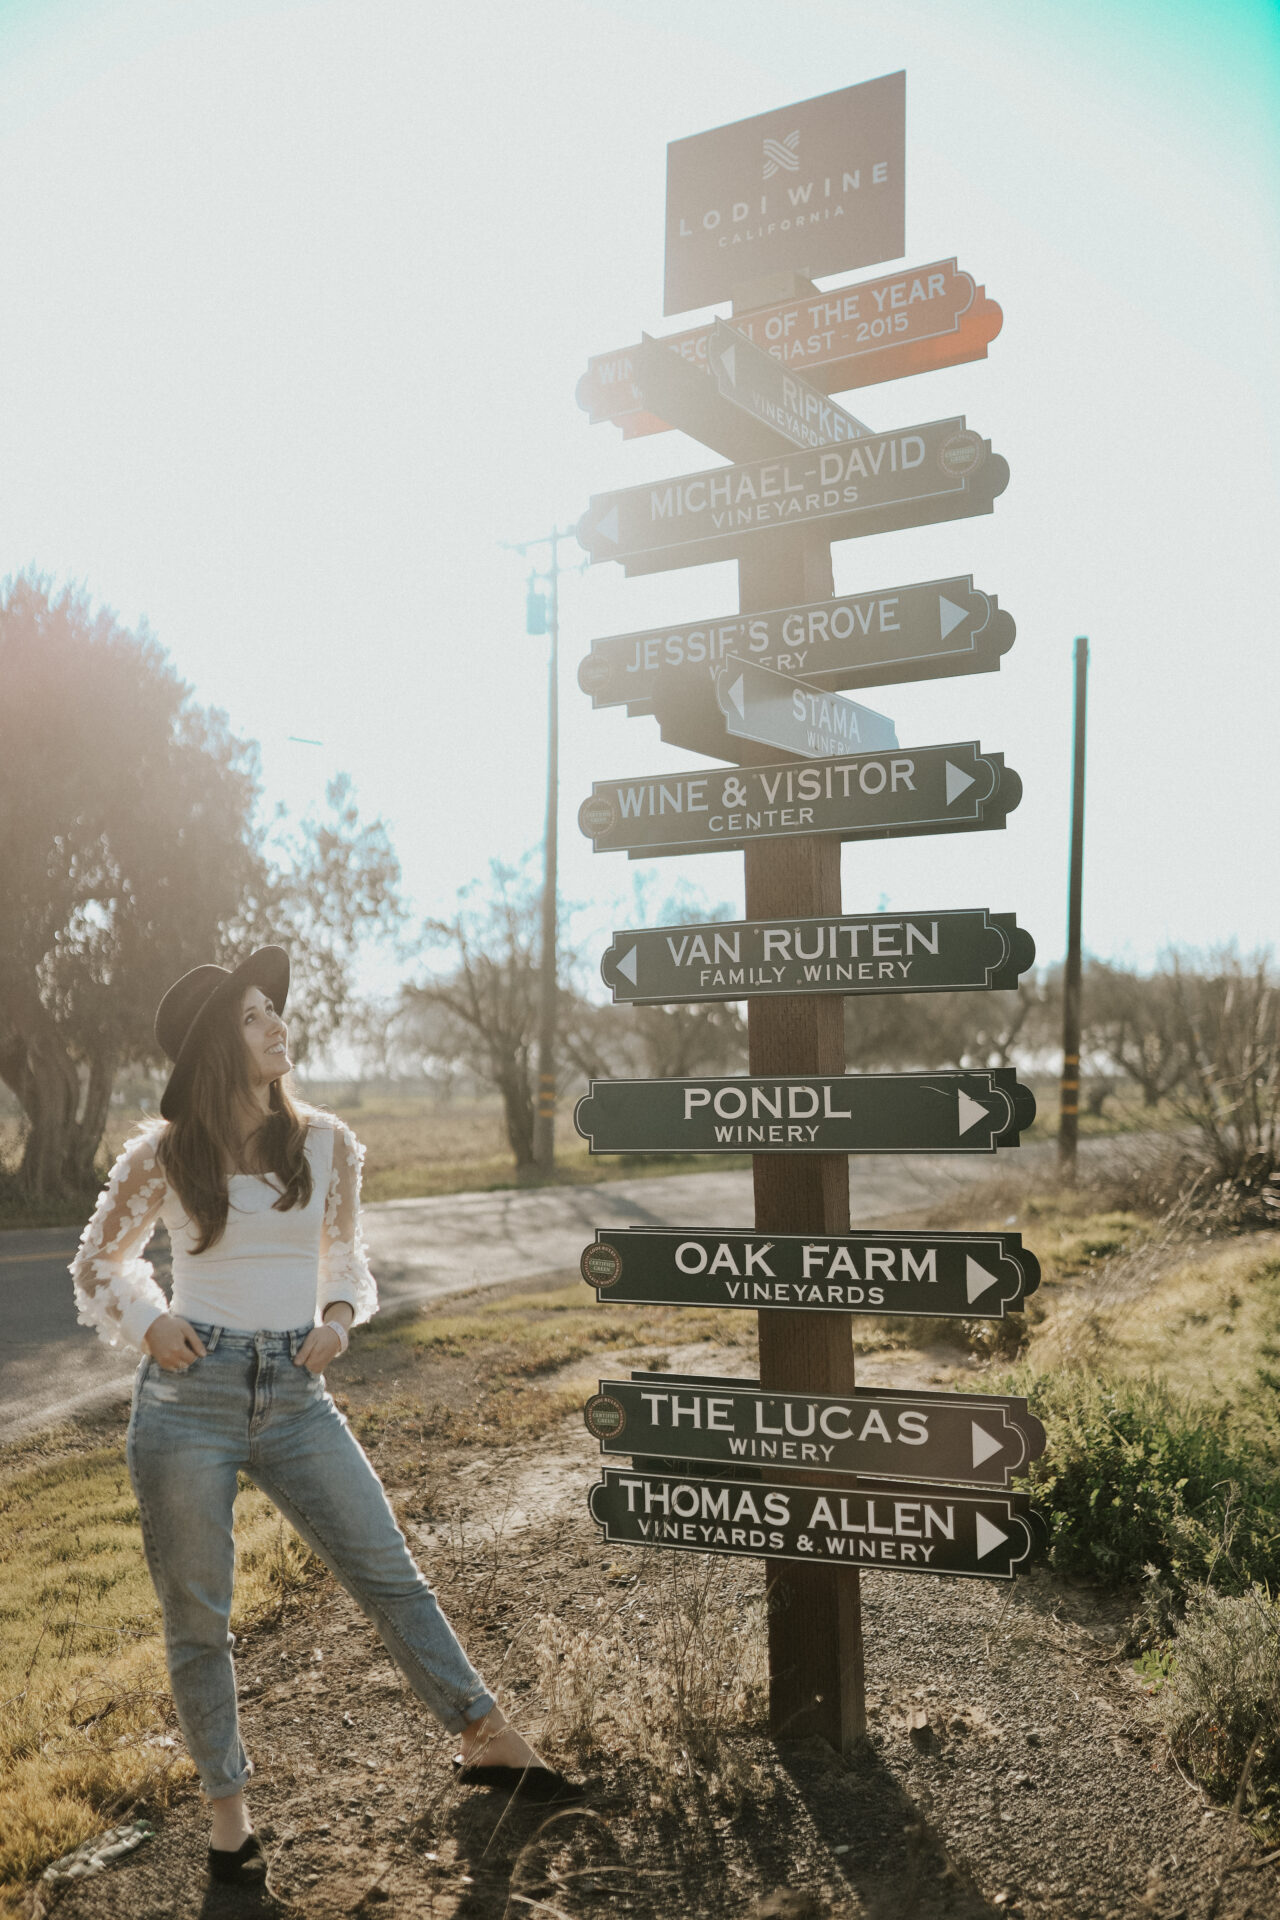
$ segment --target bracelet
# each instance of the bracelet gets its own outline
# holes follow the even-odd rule
[[[322,1324],[338,1332],[340,1339],[339,1358],[347,1352],[349,1345],[349,1336],[347,1328],[339,1321],[326,1318]]]

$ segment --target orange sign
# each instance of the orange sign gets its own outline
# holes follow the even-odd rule
[[[952,258],[870,281],[804,295],[784,304],[733,317],[732,325],[829,394],[986,357],[988,345],[1002,326],[1002,311]],[[630,348],[592,357],[577,389],[577,400],[594,423],[613,419],[627,438],[667,430],[669,424],[645,410],[634,383]],[[663,337],[664,344],[707,372],[712,323]]]

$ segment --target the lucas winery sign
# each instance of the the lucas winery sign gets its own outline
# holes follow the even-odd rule
[[[734,289],[788,269],[813,278],[900,257],[904,251],[905,72],[898,72],[668,144],[665,314],[674,314],[728,299]]]

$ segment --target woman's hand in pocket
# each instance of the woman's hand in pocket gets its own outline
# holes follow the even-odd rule
[[[341,1336],[330,1322],[324,1322],[309,1333],[295,1357],[294,1365],[306,1368],[311,1374],[319,1374],[335,1359],[342,1350]]]
[[[183,1317],[170,1313],[164,1313],[151,1323],[142,1339],[144,1348],[163,1370],[185,1372],[196,1358],[204,1357],[206,1350],[195,1330]]]

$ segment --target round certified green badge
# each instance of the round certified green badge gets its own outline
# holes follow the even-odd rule
[[[580,1260],[580,1271],[584,1280],[593,1287],[609,1287],[621,1277],[623,1266],[621,1255],[616,1249],[607,1244],[593,1243],[584,1250]]]
[[[607,1395],[598,1395],[588,1402],[584,1410],[584,1418],[589,1431],[599,1439],[606,1440],[616,1438],[623,1431],[626,1421],[625,1411],[619,1402]]]
[[[609,671],[607,662],[599,655],[589,653],[581,661],[578,668],[577,676],[580,687],[584,692],[591,693],[607,679]]]
[[[963,477],[976,471],[985,458],[985,446],[981,436],[968,430],[962,430],[948,437],[939,450],[939,463],[947,475]]]
[[[593,838],[605,832],[615,824],[617,816],[613,802],[605,795],[592,795],[579,806],[578,824],[585,836]]]

